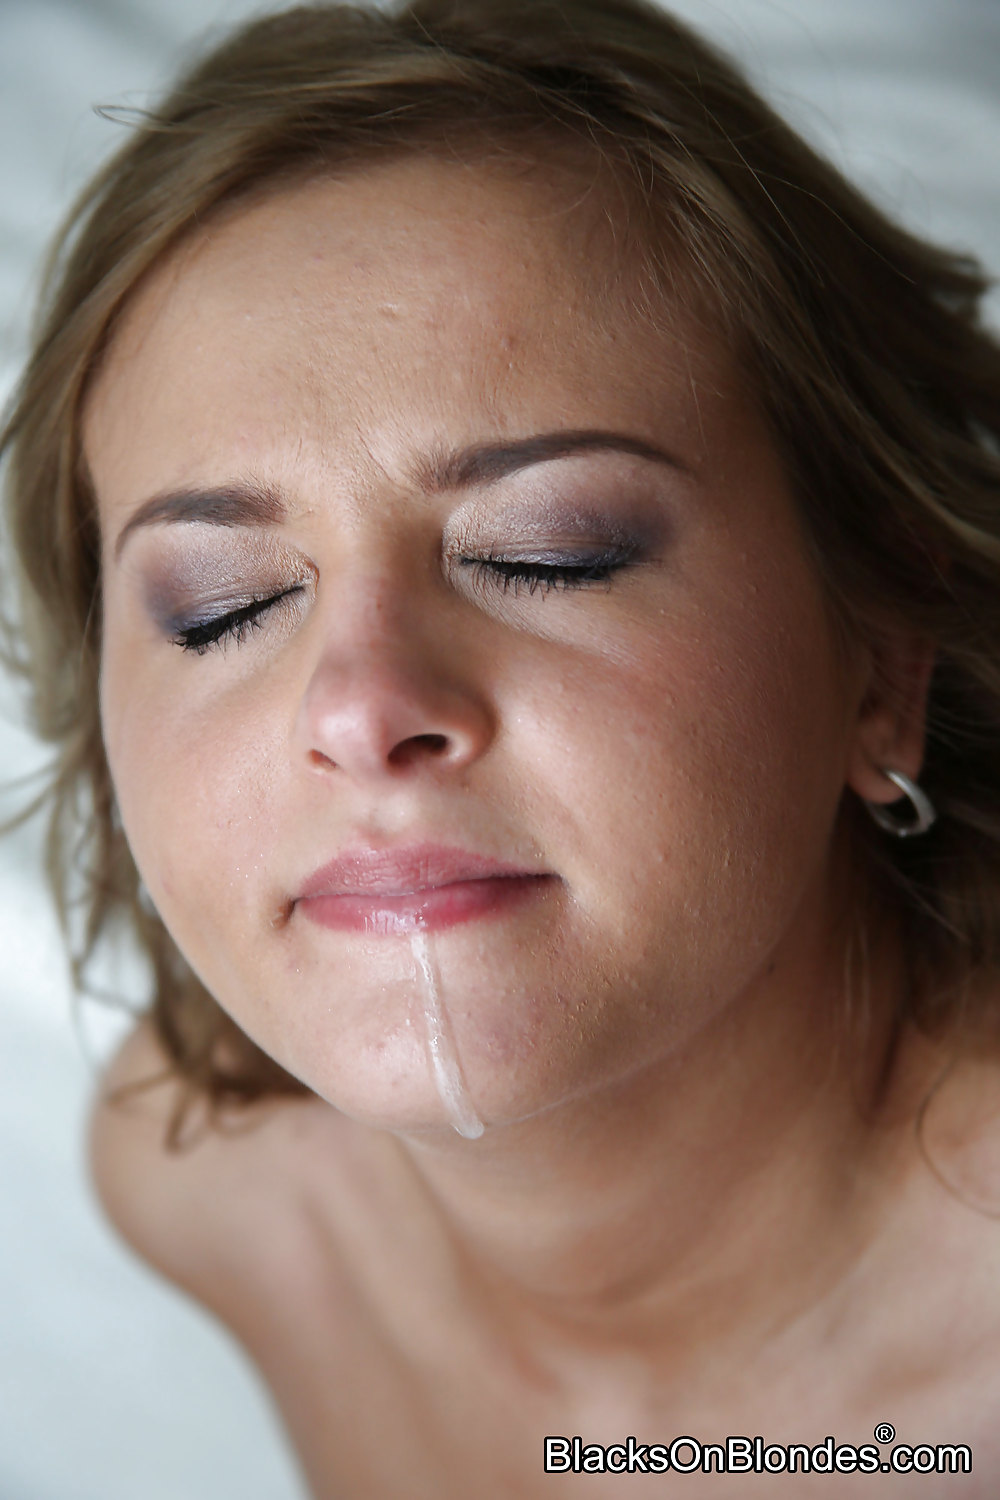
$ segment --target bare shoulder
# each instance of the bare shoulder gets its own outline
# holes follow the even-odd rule
[[[179,1151],[166,1149],[166,1133],[182,1085],[172,1076],[121,1097],[112,1097],[124,1086],[163,1074],[168,1064],[150,1021],[145,1018],[129,1033],[104,1072],[89,1120],[88,1162],[91,1179],[104,1212],[123,1239],[149,1264],[240,1332],[253,1292],[266,1285],[290,1256],[302,1261],[302,1241],[308,1232],[302,1172],[295,1168],[309,1156],[308,1141],[319,1129],[329,1132],[334,1112],[317,1100],[273,1100],[230,1115],[217,1129],[199,1105]]]
[[[870,1309],[870,1318],[883,1317],[893,1325],[897,1345],[903,1336],[927,1345],[926,1366],[940,1371],[951,1359],[953,1388],[987,1380],[992,1391],[1000,1380],[1000,1061],[989,1049],[960,1049],[950,1041],[935,1043],[922,1040],[914,1047],[913,1087],[898,1122],[900,1174],[886,1192],[883,1236],[873,1244],[867,1264],[878,1271],[876,1299],[880,1312]]]

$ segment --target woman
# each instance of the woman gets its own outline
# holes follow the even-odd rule
[[[77,970],[114,914],[128,910],[154,965],[153,1007],[113,1064],[92,1125],[94,1180],[111,1219],[144,1256],[236,1332],[274,1391],[315,1495],[529,1495],[581,1484],[615,1496],[641,1471],[712,1494],[775,1483],[847,1493],[884,1468],[888,1489],[992,1494],[1000,1237],[991,1217],[997,934],[998,351],[976,322],[980,272],[889,225],[788,131],[708,47],[642,4],[417,3],[390,15],[319,6],[254,24],[205,60],[140,128],[78,209],[10,429],[9,513],[24,572],[21,613],[39,727],[63,748],[52,829],[57,890],[67,905],[74,809],[90,798],[89,924]]]

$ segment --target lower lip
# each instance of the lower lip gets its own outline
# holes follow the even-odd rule
[[[502,915],[536,896],[549,886],[555,876],[501,877],[462,881],[402,895],[331,895],[303,898],[297,903],[304,916],[322,926],[333,929],[390,934],[420,929],[439,930],[476,918]]]

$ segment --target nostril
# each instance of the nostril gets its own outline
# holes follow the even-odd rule
[[[440,757],[449,750],[450,740],[447,735],[435,733],[406,737],[395,745],[386,756],[386,763],[395,768],[401,768],[427,756]],[[324,771],[337,770],[338,762],[315,747],[308,751],[308,763],[315,769]]]
[[[441,734],[432,733],[408,737],[395,746],[388,758],[391,765],[402,765],[423,754],[439,755],[445,752],[448,746],[448,737]]]

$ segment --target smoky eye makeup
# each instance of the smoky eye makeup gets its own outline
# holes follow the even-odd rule
[[[462,516],[445,545],[446,562],[454,572],[468,576],[477,587],[491,586],[503,593],[545,594],[558,589],[609,587],[620,573],[657,558],[663,543],[664,518],[650,515],[646,507],[618,505],[614,508],[592,504],[547,502],[506,507],[499,513],[478,514],[476,510]]]
[[[582,597],[619,588],[632,573],[661,561],[672,522],[656,486],[640,475],[593,475],[571,461],[560,464],[558,474],[532,474],[531,483],[483,489],[444,516],[439,542],[444,580],[460,593],[471,593],[486,605],[520,607],[520,602],[573,591]],[[159,639],[194,656],[247,643],[261,633],[283,632],[298,619],[316,587],[319,569],[304,553],[267,529],[183,521],[149,529],[130,546],[124,572],[132,577],[143,609]]]
[[[250,636],[262,629],[266,618],[279,610],[303,591],[302,585],[293,585],[276,593],[263,595],[231,607],[224,605],[177,620],[169,630],[170,640],[182,649],[202,655],[212,647],[232,642],[239,646]]]
[[[293,608],[311,588],[315,570],[300,554],[260,536],[242,537],[233,528],[218,529],[222,534],[203,537],[196,534],[209,529],[195,523],[169,528],[169,535],[150,536],[135,564],[141,602],[159,635],[183,649],[201,654],[212,646],[232,641],[239,644],[262,627],[267,617]]]

